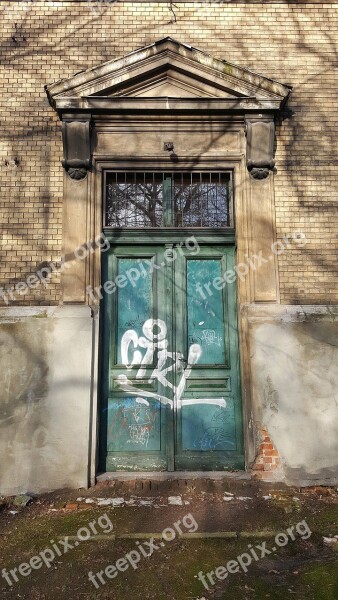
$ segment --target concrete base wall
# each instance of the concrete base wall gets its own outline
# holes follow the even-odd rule
[[[91,416],[92,327],[91,310],[87,307],[28,308],[9,308],[0,310],[0,450],[1,459],[0,470],[0,494],[8,495],[24,492],[39,492],[65,487],[88,487]]]
[[[22,492],[40,492],[65,487],[86,487],[95,481],[97,341],[97,329],[87,306],[67,306],[54,308],[0,308],[0,495],[10,495]],[[266,305],[251,305],[243,308],[242,313],[248,323],[251,378],[251,422],[255,430],[255,462],[248,466],[254,475],[266,479],[283,480],[300,485],[315,483],[333,484],[338,481],[337,457],[338,451],[337,407],[338,403],[338,325],[333,308]]]
[[[255,425],[258,462],[265,475],[264,479],[285,479],[290,483],[302,485],[317,483],[334,483],[338,481],[338,332],[337,310],[333,307],[301,306],[256,306],[247,307],[247,316],[249,323],[249,338],[251,362],[251,381],[253,405],[253,420]],[[274,454],[279,456],[274,462]]]

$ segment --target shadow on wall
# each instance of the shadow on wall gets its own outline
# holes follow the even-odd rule
[[[48,105],[43,88],[47,81],[62,78],[128,52],[169,34],[221,58],[225,58],[293,86],[287,119],[280,123],[278,136],[276,190],[296,206],[296,214],[291,210],[289,215],[285,213],[284,198],[280,199],[282,211],[277,217],[277,226],[282,237],[289,217],[291,227],[300,215],[314,245],[308,244],[296,261],[306,259],[306,271],[334,273],[329,227],[335,207],[332,189],[323,193],[330,170],[337,162],[334,129],[330,120],[329,98],[334,92],[330,78],[337,63],[337,52],[333,35],[328,27],[334,16],[330,8],[321,7],[320,12],[309,9],[283,6],[277,28],[274,11],[268,14],[270,7],[233,10],[231,6],[216,1],[197,7],[186,3],[175,6],[175,19],[167,4],[157,5],[143,14],[143,25],[137,18],[139,6],[121,2],[84,2],[79,13],[75,5],[66,9],[48,7],[48,22],[37,17],[34,2],[11,3],[1,8],[5,34],[1,46],[1,64],[9,69],[10,82],[14,72],[16,84],[3,96],[10,119],[5,119],[2,130],[5,150],[9,157],[6,169],[10,191],[9,216],[5,218],[4,239],[14,240],[23,258],[27,238],[22,227],[13,232],[11,221],[13,200],[19,217],[25,218],[25,197],[33,197],[35,186],[36,219],[43,222],[45,235],[35,239],[34,250],[38,255],[36,266],[50,258],[49,253],[62,251],[55,237],[54,247],[50,245],[50,227],[54,224],[57,207],[61,210],[62,168],[57,153],[61,151],[61,135],[56,116]],[[283,302],[323,303],[334,294],[333,283],[312,281],[311,272],[302,291],[298,282],[288,282],[288,292],[282,297]],[[25,150],[30,143],[38,154],[32,167],[26,157]],[[312,232],[310,219],[317,219],[322,238],[320,245]],[[279,257],[284,273],[289,270],[288,257]],[[35,84],[29,88],[23,86],[31,71]],[[88,44],[91,37],[95,42],[95,47],[88,60]],[[42,304],[46,295],[35,293],[36,303]],[[28,107],[24,115],[15,108],[23,103]],[[259,51],[254,51],[253,42],[259,38]],[[58,302],[49,295],[45,300],[46,304]],[[122,10],[124,27],[117,28]],[[52,76],[46,65],[46,59],[52,66]],[[20,163],[11,167],[14,156]],[[53,161],[54,174],[50,168],[49,161]],[[22,260],[21,271],[27,269]],[[41,187],[41,176],[46,179]],[[126,40],[125,27],[129,32]]]
[[[338,356],[338,323],[328,322],[329,317],[319,319],[316,315],[306,315],[303,319],[295,317],[287,322],[256,324],[252,323],[252,343],[254,348],[253,381],[257,404],[262,405],[256,407],[257,420],[267,428],[284,464],[286,475],[289,481],[325,478],[332,481],[338,476],[337,465],[337,442],[338,438],[336,414],[337,414]]]
[[[4,482],[4,487],[10,487],[15,472],[15,479],[21,480],[23,487],[26,481],[28,486],[31,479],[32,471],[38,472],[46,461],[45,450],[49,442],[48,438],[50,433],[47,429],[49,418],[46,402],[48,391],[48,362],[46,346],[46,336],[48,332],[45,326],[40,326],[39,322],[41,318],[32,318],[25,321],[0,322],[0,362],[1,366],[0,377],[0,455],[5,459],[1,461],[0,478]]]

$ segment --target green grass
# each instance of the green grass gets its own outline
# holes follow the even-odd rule
[[[247,545],[261,544],[265,538],[230,539],[177,539],[156,550],[150,558],[142,557],[135,571],[130,565],[127,571],[122,572],[97,590],[88,580],[88,571],[99,572],[131,551],[137,549],[136,540],[125,539],[90,541],[82,543],[65,555],[57,558],[49,569],[45,566],[26,577],[20,576],[12,591],[0,577],[0,599],[5,600],[19,597],[25,600],[100,600],[145,600],[191,600],[203,597],[214,600],[261,600],[265,598],[280,600],[287,598],[298,600],[338,600],[338,590],[336,554],[333,548],[324,548],[321,534],[317,533],[305,541],[298,539],[270,556],[252,564],[247,573],[231,574],[224,582],[218,582],[208,593],[197,578],[198,571],[207,573],[248,550]],[[1,568],[12,569],[51,545],[49,541],[76,534],[77,530],[102,515],[102,508],[94,507],[86,511],[54,512],[32,515],[24,510],[6,522],[0,535]],[[322,505],[320,511],[307,512],[306,519],[311,529],[329,534],[334,526],[336,507]],[[108,513],[114,525],[113,533],[117,534],[136,529],[132,519],[133,513],[131,509],[103,511]],[[267,546],[272,546],[273,538],[266,538]],[[267,523],[262,523],[261,529],[266,528]]]

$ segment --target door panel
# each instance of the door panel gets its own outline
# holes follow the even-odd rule
[[[206,469],[243,468],[242,432],[236,306],[235,284],[225,284],[225,272],[234,268],[234,247],[213,246],[200,248],[198,256],[191,257],[185,252],[175,264],[177,288],[179,291],[175,313],[176,349],[186,357],[188,371],[190,362],[189,355],[194,347],[199,354],[199,359],[192,365],[188,380],[181,396],[176,398],[176,428],[175,465],[176,469]]]
[[[221,365],[225,363],[224,313],[224,307],[222,290],[213,289],[210,296],[204,286],[215,279],[221,277],[222,261],[222,257],[215,259],[196,258],[187,261],[186,266],[186,274],[187,288],[186,292],[187,304],[187,336],[189,344],[199,344],[202,352],[198,364],[206,364]]]
[[[166,335],[165,326],[159,327],[155,324],[164,323],[165,307],[159,300],[159,292],[164,286],[163,274],[156,271],[153,264],[159,264],[163,259],[163,248],[136,247],[130,248],[115,246],[108,254],[107,280],[113,293],[106,293],[104,300],[105,316],[104,341],[108,359],[105,363],[108,371],[108,382],[105,390],[104,407],[107,423],[104,445],[105,465],[106,470],[167,469],[166,403],[160,400],[164,395],[163,382],[152,375],[156,367],[160,350]]]
[[[117,277],[119,277],[124,287],[117,288],[117,337],[116,342],[117,360],[117,364],[129,364],[131,361],[128,342],[129,338],[125,335],[127,331],[133,331],[135,336],[142,336],[142,326],[144,321],[154,317],[153,279],[152,277],[151,268],[154,257],[151,257],[147,263],[141,259],[116,257],[117,267]],[[128,285],[128,275],[132,277],[133,285]],[[142,276],[139,275],[141,265],[142,267]],[[136,364],[136,359],[132,362]],[[122,358],[122,354],[126,355]]]
[[[106,272],[113,293],[106,293],[104,300],[103,405],[104,420],[102,450],[104,468],[108,470],[225,469],[243,467],[243,454],[235,284],[224,284],[224,273],[234,267],[234,248],[230,246],[200,246],[198,256],[191,254],[179,244],[130,246],[115,246],[109,250]]]

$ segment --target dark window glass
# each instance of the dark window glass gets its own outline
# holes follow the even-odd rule
[[[108,172],[106,178],[105,227],[122,227],[135,228],[172,226],[177,227],[205,227],[216,228],[230,226],[231,222],[230,174],[222,172],[138,172],[134,173],[126,172]]]

